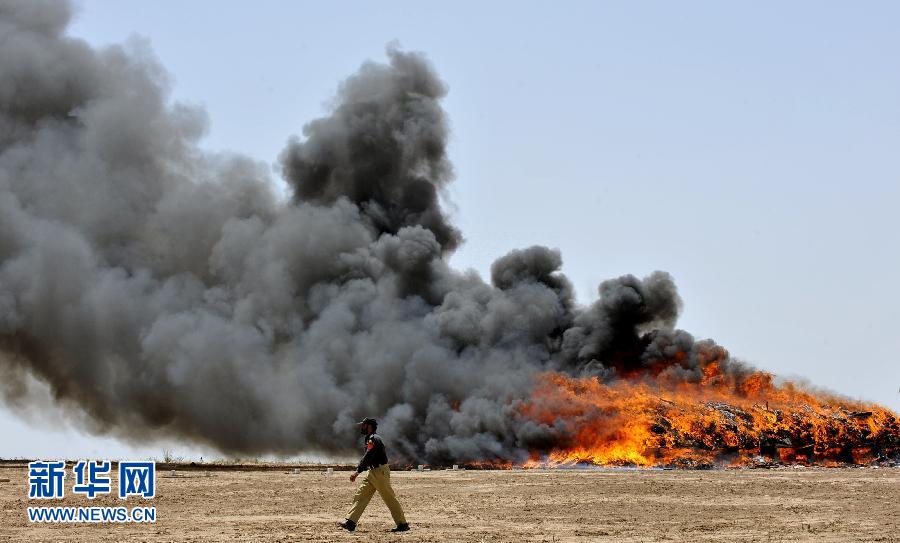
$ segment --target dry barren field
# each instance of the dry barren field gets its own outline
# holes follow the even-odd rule
[[[342,471],[328,477],[321,472],[253,471],[216,472],[210,478],[186,470],[179,478],[157,477],[157,523],[141,525],[30,525],[27,521],[27,470],[23,467],[0,468],[0,495],[0,540],[64,542],[125,541],[161,542],[166,541],[402,541],[479,542],[483,541],[630,542],[673,541],[696,542],[814,542],[900,541],[900,469],[835,469],[686,471],[583,470],[579,471],[474,471],[394,472],[392,480],[414,531],[403,534],[386,533],[393,526],[386,507],[376,495],[355,533],[344,533],[335,526],[349,505],[355,487]],[[69,481],[66,498],[47,505],[120,505],[116,497],[89,499],[71,496]],[[140,501],[131,497],[127,505],[137,505]]]

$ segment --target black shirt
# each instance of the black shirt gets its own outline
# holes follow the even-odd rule
[[[366,436],[365,440],[366,448],[365,453],[358,465],[356,470],[359,474],[368,469],[378,467],[387,463],[387,459],[385,447],[380,437],[377,434],[373,433]]]

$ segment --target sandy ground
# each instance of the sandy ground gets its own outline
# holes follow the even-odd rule
[[[157,523],[140,525],[29,525],[25,508],[36,503],[27,501],[27,470],[23,467],[4,467],[0,469],[0,496],[0,541],[161,541],[406,541],[474,542],[509,541],[573,542],[601,541],[630,542],[680,541],[687,542],[814,542],[900,541],[900,469],[832,469],[693,471],[633,471],[627,470],[535,471],[394,472],[392,481],[414,530],[405,534],[386,533],[393,525],[385,505],[375,496],[355,533],[344,533],[334,525],[345,513],[355,489],[343,471],[328,477],[321,472],[290,474],[285,471],[220,472],[206,478],[195,472],[182,472],[186,477],[172,478],[157,476]],[[47,505],[121,505],[115,496],[89,500],[71,495],[69,482],[65,499]],[[140,499],[129,498],[127,505],[139,505]]]

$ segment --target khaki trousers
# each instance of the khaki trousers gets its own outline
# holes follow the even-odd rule
[[[379,493],[390,511],[394,521],[398,525],[407,523],[403,510],[395,495],[390,483],[390,470],[387,464],[371,469],[363,475],[352,505],[346,518],[357,523],[375,492]]]

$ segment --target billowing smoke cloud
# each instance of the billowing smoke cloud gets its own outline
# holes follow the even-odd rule
[[[460,242],[459,232],[450,224],[439,206],[439,192],[451,179],[452,169],[446,155],[447,127],[439,101],[447,92],[446,87],[419,56],[390,51],[390,65],[367,63],[340,87],[337,106],[329,117],[315,120],[304,127],[305,141],[292,140],[282,157],[285,174],[293,187],[296,201],[330,205],[343,198],[357,205],[374,232],[396,234],[402,227],[420,225],[430,231],[445,251],[452,251]]]
[[[538,246],[512,252],[493,263],[489,285],[476,275],[449,269],[445,259],[462,240],[439,203],[453,172],[446,155],[448,128],[440,100],[448,90],[422,55],[388,49],[388,64],[368,63],[341,85],[334,110],[303,127],[303,137],[291,140],[279,160],[294,197],[285,203],[273,195],[267,167],[245,157],[210,153],[197,147],[207,125],[203,111],[170,102],[166,74],[143,43],[95,49],[65,34],[70,8],[61,2],[1,0],[0,9],[0,355],[6,401],[19,401],[31,377],[46,382],[59,404],[85,412],[101,430],[128,438],[174,436],[237,453],[341,452],[354,445],[353,422],[366,415],[381,417],[384,434],[400,458],[436,461],[517,458],[566,439],[566,426],[522,418],[517,405],[530,394],[536,373],[550,370],[615,378],[663,365],[683,379],[696,378],[698,360],[715,356],[727,362],[726,352],[674,329],[680,301],[670,275],[658,271],[643,279],[627,276],[602,283],[598,302],[587,308],[577,306],[558,251]]]

